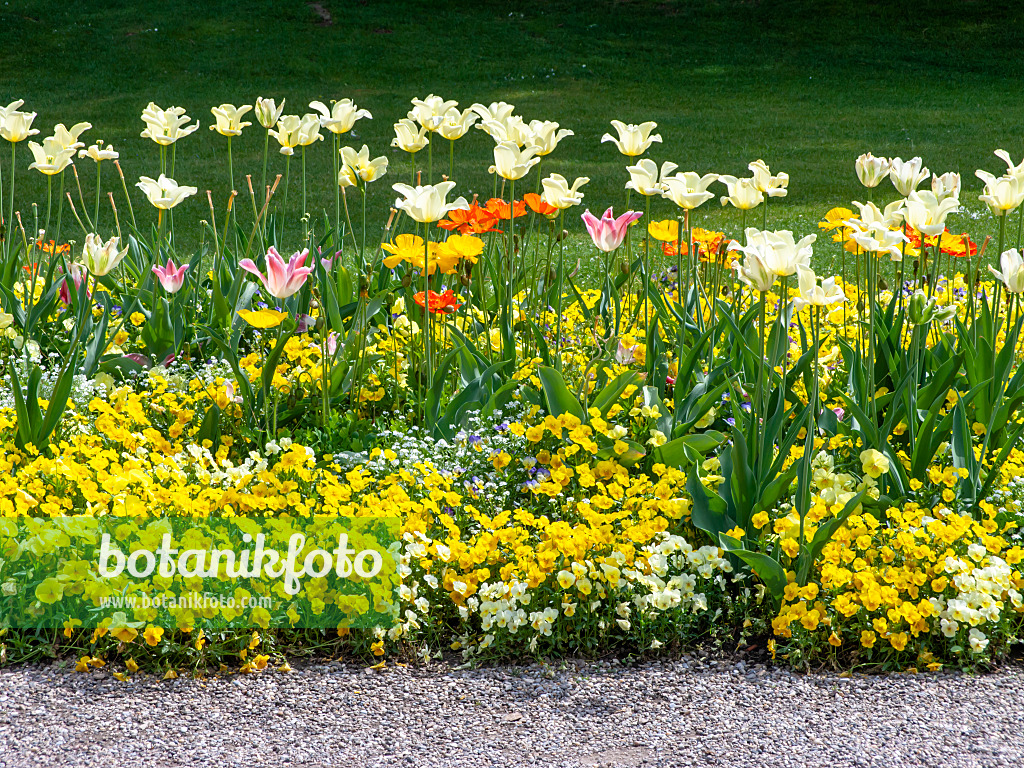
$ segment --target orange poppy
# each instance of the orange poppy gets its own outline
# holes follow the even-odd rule
[[[535,193],[528,193],[524,195],[524,201],[529,207],[533,211],[542,215],[550,217],[559,212],[557,208],[543,201],[542,197]]]
[[[941,253],[958,257],[965,257],[969,249],[971,257],[977,254],[977,243],[970,240],[967,233],[953,234],[947,229],[941,234],[940,249]],[[909,240],[908,247],[918,251],[921,247],[921,234],[911,227],[906,227]],[[933,248],[939,240],[939,236],[925,236],[924,240],[926,247]],[[968,245],[965,247],[965,237]]]
[[[427,292],[429,299],[429,312],[447,314],[458,309],[461,305],[454,293],[449,289],[440,294],[431,290]],[[419,306],[424,307],[424,294],[422,291],[414,295],[414,300]]]
[[[503,200],[498,198],[490,198],[486,205],[486,209],[501,220],[508,220],[511,218],[509,214],[510,205]],[[512,208],[514,217],[518,218],[526,215],[526,203],[522,200],[513,202]]]
[[[58,247],[53,239],[45,243],[42,239],[36,241],[36,247],[42,251],[48,253],[52,253],[56,252],[57,254],[70,253],[70,245],[66,243],[59,246]]]
[[[449,231],[458,230],[460,234],[480,234],[488,232],[501,232],[493,227],[498,222],[498,216],[493,212],[480,206],[474,201],[469,208],[450,211],[447,219],[443,219],[438,222],[438,226]]]
[[[684,242],[679,243],[679,247],[677,250],[677,244],[674,242],[664,242],[660,243],[663,254],[667,256],[688,255],[688,245]]]

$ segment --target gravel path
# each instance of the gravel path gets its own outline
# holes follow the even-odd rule
[[[576,664],[562,670],[537,666],[475,670],[391,668],[378,672],[331,662],[288,673],[268,670],[258,675],[164,682],[144,677],[120,684],[107,673],[73,674],[48,665],[0,670],[0,766],[245,766],[464,766],[474,768],[493,766],[770,766],[776,768],[815,766],[1021,766],[1024,762],[1024,669],[1013,667],[979,677],[952,674],[869,677],[806,676],[762,667],[685,659],[626,668],[615,663]]]

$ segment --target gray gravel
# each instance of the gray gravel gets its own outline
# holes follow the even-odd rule
[[[1024,670],[1012,667],[979,677],[953,674],[842,678],[829,675],[799,675],[771,668],[685,659],[626,668],[614,662],[476,670],[392,668],[377,672],[335,662],[286,673],[268,670],[256,675],[164,682],[140,676],[128,683],[115,682],[107,671],[78,675],[49,665],[0,670],[0,766],[309,766],[642,766],[829,766],[1021,766],[1024,762]]]

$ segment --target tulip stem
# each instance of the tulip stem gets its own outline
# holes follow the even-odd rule
[[[431,337],[431,316],[429,294],[429,224],[424,223],[424,248],[423,283],[424,331],[424,355],[426,374],[424,392],[422,399],[424,411],[424,418],[429,434],[432,434],[432,425],[430,421],[431,411],[429,401],[429,397],[432,384]]]
[[[60,186],[58,204],[58,212],[56,228],[56,234],[54,240],[55,251],[60,238],[62,227],[62,219],[64,192],[64,172],[61,170],[60,177]]]
[[[998,320],[999,302],[1000,304],[1002,281],[997,279],[994,283],[993,296],[994,294],[992,315],[994,327],[998,327],[996,324]],[[1004,244],[1007,212],[1003,211],[999,222],[999,231],[998,246],[996,258],[1001,259]]]
[[[875,352],[875,332],[874,323],[876,307],[876,298],[875,293],[877,286],[877,254],[873,255],[869,253],[866,256],[866,265],[868,276],[869,326],[868,330],[869,338],[869,346],[867,363],[868,383],[868,389],[872,413],[872,425],[877,427],[878,409],[876,398],[875,377],[876,373]]]
[[[428,185],[432,183],[432,139],[433,133],[428,131],[428,142],[427,146],[428,150],[428,168],[427,183]]]
[[[340,230],[340,206],[341,190],[339,178],[339,169],[340,135],[336,133],[332,133],[333,149],[333,181],[335,196],[335,217],[334,240],[334,248],[337,252],[342,250],[342,246]]]
[[[1022,236],[1024,236],[1024,206],[1018,207],[1018,230],[1016,244],[1016,248],[1019,250],[1022,244]]]
[[[359,261],[360,275],[362,275],[365,267],[366,229],[366,222],[367,192],[365,183],[361,189],[362,197],[362,203],[361,222],[362,232],[361,243],[359,253]]]
[[[303,145],[301,152],[302,180],[302,202],[301,217],[305,226],[309,227],[306,223],[307,205],[306,171],[306,147]],[[303,237],[304,240],[308,238],[308,228]]]
[[[52,202],[52,175],[47,175],[47,211],[44,228],[47,237],[50,233],[49,227]]]
[[[97,233],[99,233],[99,218],[101,194],[102,187],[101,184],[101,175],[102,161],[97,161],[96,165],[97,169],[96,189],[95,212],[93,223],[96,229]],[[84,205],[83,202],[83,214],[85,215]]]
[[[8,228],[13,234],[14,214],[13,210],[14,206],[15,178],[16,172],[16,143],[11,141],[11,163],[10,200],[7,220]],[[9,245],[12,239],[9,233],[4,239],[5,256],[9,255]]]
[[[266,194],[267,169],[268,165],[268,156],[270,132],[268,128],[265,134],[265,139],[263,153],[263,158],[261,184],[260,186],[261,194]]]
[[[806,440],[801,469],[802,481],[799,486],[802,490],[798,496],[799,532],[800,553],[804,555],[805,545],[805,519],[809,511],[810,491],[809,487],[811,461],[814,453],[814,436],[817,430],[817,422],[819,379],[819,367],[818,362],[820,339],[820,318],[821,306],[815,304],[813,322],[814,351],[813,366],[813,392],[808,404],[808,419]]]
[[[559,248],[558,271],[557,296],[556,345],[556,354],[558,369],[562,371],[562,359],[561,355],[562,335],[563,286],[564,274],[564,209],[560,210],[559,225]]]
[[[288,198],[290,175],[290,155],[286,155],[285,190],[281,216],[282,222],[286,219],[288,208]]]
[[[761,357],[759,363],[756,396],[755,433],[757,449],[756,464],[758,477],[760,477],[760,468],[762,464],[765,449],[764,442],[764,435],[761,424],[764,408],[763,396],[764,392],[765,350],[766,295],[761,293],[759,312],[759,336]],[[677,385],[681,384],[677,380]]]

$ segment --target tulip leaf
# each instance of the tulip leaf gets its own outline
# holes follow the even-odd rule
[[[587,421],[587,415],[578,400],[572,394],[566,385],[562,376],[555,368],[543,366],[538,368],[538,376],[541,381],[544,396],[548,411],[553,416],[557,417],[565,413],[569,413],[579,418],[581,422]]]

